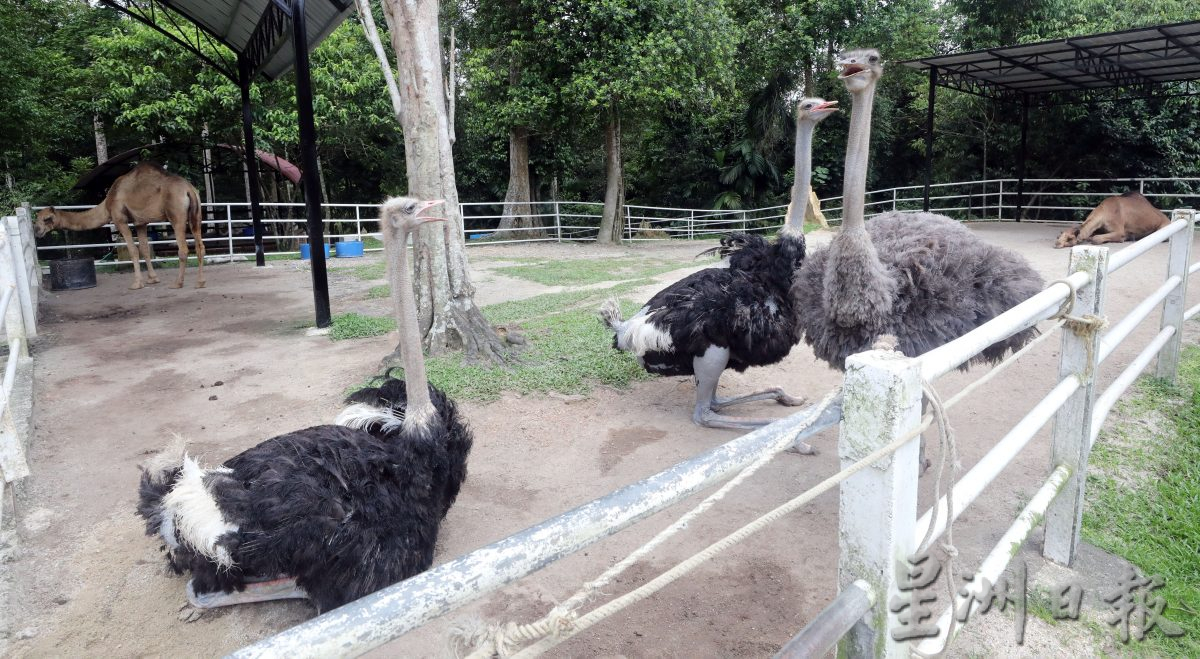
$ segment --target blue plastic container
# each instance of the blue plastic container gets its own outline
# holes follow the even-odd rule
[[[364,245],[362,241],[341,241],[336,244],[336,257],[341,258],[362,257],[364,254]]]
[[[311,257],[311,250],[309,244],[305,243],[300,245],[300,255],[302,260],[309,260]],[[330,254],[330,248],[329,244],[324,244],[324,253],[326,258],[329,258]]]

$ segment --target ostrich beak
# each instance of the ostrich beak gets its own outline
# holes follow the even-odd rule
[[[835,100],[836,101],[827,101],[817,106],[813,109],[814,112],[823,111],[836,111],[839,109],[835,106],[839,103]]]
[[[417,220],[423,222],[446,221],[446,218],[438,216],[424,216],[420,215],[427,210],[436,206],[444,204],[445,200],[424,201],[417,210],[415,215]]]
[[[845,79],[859,74],[865,71],[866,67],[859,64],[852,60],[843,60],[838,62],[838,67],[840,68],[839,79]]]

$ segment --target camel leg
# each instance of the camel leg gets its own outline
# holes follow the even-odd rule
[[[183,286],[189,253],[186,232],[186,223],[172,222],[176,237],[178,247],[179,269],[177,281],[170,287],[177,289]]]
[[[693,414],[693,421],[698,425],[711,428],[754,429],[771,423],[775,419],[754,419],[721,415],[713,408],[715,393],[721,375],[727,366],[729,358],[729,350],[711,345],[702,357],[693,358],[693,367],[696,380],[696,401]]]
[[[132,261],[134,273],[134,282],[128,289],[135,290],[143,288],[143,285],[139,261],[139,252],[133,241],[133,237],[127,222],[115,221],[118,230],[125,241]]]
[[[153,253],[153,249],[149,242],[148,233],[148,227],[145,225],[137,225],[137,232],[138,240],[141,256],[145,263],[147,275],[146,283],[155,284],[159,282],[152,265]]]
[[[1126,232],[1111,232],[1109,233],[1094,235],[1090,240],[1091,244],[1096,245],[1111,242],[1124,242],[1126,239]]]
[[[198,264],[197,279],[195,288],[205,288],[205,280],[203,272],[203,267],[205,259],[205,247],[203,241],[203,232],[202,225],[197,224],[192,226],[192,232],[195,250],[198,260]]]
[[[194,592],[193,583],[190,579],[186,589],[189,602],[194,607],[204,609],[248,603],[288,599],[300,599],[307,598],[306,592],[296,585],[296,579],[284,577],[276,579],[256,582],[247,584],[244,590],[226,593],[220,591],[198,594]]]

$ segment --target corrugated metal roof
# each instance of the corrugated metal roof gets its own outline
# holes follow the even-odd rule
[[[1182,82],[1200,80],[1200,20],[1029,44],[929,57],[900,62],[906,66],[920,70],[937,69],[939,85],[992,97],[1050,94],[1074,94],[1116,89],[1149,94],[1160,88]]]
[[[190,34],[193,28],[187,28],[161,10],[167,8],[193,23],[209,37],[221,43],[237,54],[245,54],[257,65],[256,73],[274,80],[291,70],[295,62],[290,21],[290,3],[286,0],[103,0],[103,2],[153,26],[175,28],[175,40],[195,51],[199,50],[201,39]],[[313,50],[326,37],[354,10],[354,0],[306,0],[304,11],[309,51]],[[231,70],[217,61],[208,60],[236,80],[236,69]]]

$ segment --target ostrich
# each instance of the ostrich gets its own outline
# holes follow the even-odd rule
[[[197,609],[286,598],[308,598],[321,613],[426,570],[431,565],[440,522],[458,495],[473,437],[451,400],[426,382],[404,239],[423,222],[442,220],[420,214],[437,203],[398,197],[383,204],[384,235],[396,264],[404,376],[402,381],[386,375],[381,385],[354,392],[333,425],[321,425],[273,437],[213,468],[201,468],[193,458],[169,449],[143,467],[138,512],[146,521],[147,534],[163,539],[169,564],[178,574],[189,569],[188,598]]]
[[[917,356],[965,334],[1043,289],[1043,280],[1019,254],[983,242],[954,219],[931,213],[885,213],[868,223],[864,221],[865,186],[874,88],[884,68],[877,50],[848,51],[839,58],[840,76],[853,99],[844,176],[844,210],[842,227],[827,249],[816,251],[806,259],[791,289],[796,321],[817,357],[842,370],[847,356],[869,349],[880,335],[894,335],[903,354]],[[997,362],[1008,350],[1017,350],[1037,334],[1031,327],[985,349],[973,362]]]
[[[802,223],[811,172],[811,137],[816,124],[837,110],[823,99],[805,99],[798,105],[797,186],[804,194],[792,203],[801,206],[799,214],[791,214],[777,241],[769,243],[760,236],[739,233],[724,238],[718,250],[729,255],[729,267],[710,268],[694,273],[654,295],[633,317],[622,321],[616,302],[609,300],[601,309],[601,317],[614,332],[614,348],[632,352],[647,371],[659,375],[695,375],[696,396],[692,419],[698,425],[716,428],[750,429],[770,423],[771,419],[753,419],[722,415],[719,411],[735,404],[759,400],[774,400],[781,405],[802,405],[805,399],[788,396],[780,387],[732,398],[715,397],[720,375],[729,367],[741,372],[749,367],[775,364],[784,358],[799,339],[788,290],[806,251]]]

